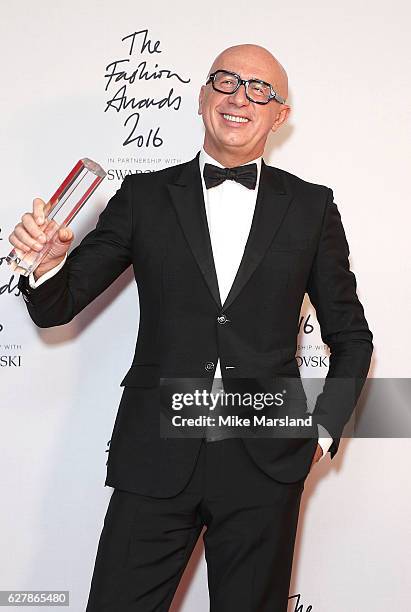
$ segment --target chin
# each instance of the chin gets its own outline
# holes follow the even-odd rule
[[[221,141],[223,143],[227,146],[238,147],[248,145],[251,139],[242,137],[243,138],[227,138]]]

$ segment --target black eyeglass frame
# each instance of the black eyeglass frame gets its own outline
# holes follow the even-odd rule
[[[255,78],[246,80],[241,78],[241,76],[236,73],[229,71],[220,69],[210,74],[206,82],[206,86],[210,81],[214,90],[227,95],[232,95],[244,84],[245,88],[245,92],[247,99],[254,103],[264,105],[269,103],[273,99],[282,104],[285,104],[286,100],[277,93],[274,90],[271,84],[261,80]],[[268,86],[270,88],[270,92],[268,100],[266,102],[262,101],[258,101],[251,99],[248,93],[248,89],[250,82],[255,82],[264,85]],[[222,91],[215,86],[215,76],[220,72],[233,76],[237,78],[238,83],[234,90],[231,92]]]

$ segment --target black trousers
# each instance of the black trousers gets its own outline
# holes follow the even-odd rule
[[[169,498],[155,498],[115,489],[111,496],[99,542],[86,612],[168,612],[178,584],[203,527],[207,526],[203,536],[208,578],[210,612],[286,612],[300,502],[304,481],[288,484],[276,482],[258,468],[248,454],[240,439],[231,438],[212,442],[203,440],[194,470],[186,487],[176,496]]]

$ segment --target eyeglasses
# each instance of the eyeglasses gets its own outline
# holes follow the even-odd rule
[[[243,83],[245,87],[245,94],[247,99],[257,104],[267,104],[270,100],[274,99],[281,104],[285,104],[286,100],[273,90],[272,85],[262,80],[254,79],[244,80],[238,74],[224,70],[218,70],[208,76],[206,86],[210,81],[214,90],[226,94],[232,94],[236,92]]]

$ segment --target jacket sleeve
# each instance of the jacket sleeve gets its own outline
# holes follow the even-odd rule
[[[128,175],[99,216],[95,229],[88,233],[77,246],[70,252],[64,265],[57,273],[36,288],[30,287],[28,277],[20,276],[18,287],[22,293],[30,316],[36,325],[43,328],[61,325],[69,322],[93,300],[107,288],[132,262],[132,206],[131,183],[132,176]]]
[[[328,196],[324,213],[318,247],[308,281],[307,292],[315,309],[320,326],[322,339],[330,347],[330,365],[323,389],[318,397],[313,413],[315,421],[324,426],[334,439],[330,449],[332,459],[337,451],[344,427],[351,417],[368,373],[373,349],[373,337],[365,317],[363,307],[358,298],[356,290],[356,278],[349,265],[349,248],[339,212],[333,198],[333,191],[328,188]]]

